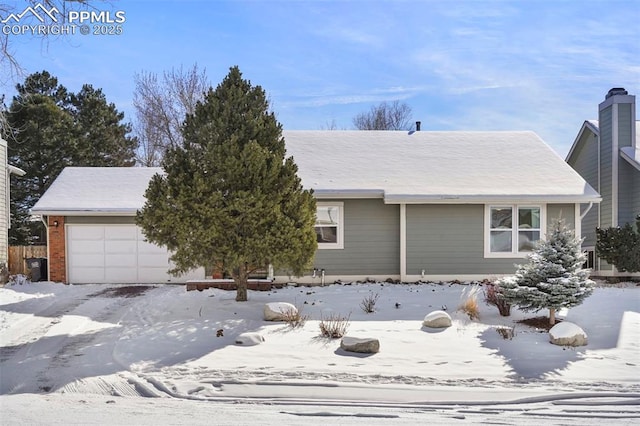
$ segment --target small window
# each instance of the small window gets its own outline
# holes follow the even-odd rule
[[[585,252],[586,258],[586,260],[582,267],[585,269],[589,269],[594,270],[595,268],[595,252],[594,248],[587,248]]]
[[[315,228],[317,239],[319,249],[343,249],[343,203],[323,203],[317,202],[317,208]]]
[[[488,240],[486,243],[486,256],[491,257],[520,257],[524,254],[533,251],[536,243],[541,239],[542,231],[541,225],[542,221],[541,217],[542,211],[541,207],[535,206],[492,206],[487,209],[488,235]]]

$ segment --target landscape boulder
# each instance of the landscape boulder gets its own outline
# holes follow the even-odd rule
[[[234,342],[238,345],[247,346],[252,346],[260,344],[264,342],[265,340],[263,336],[257,333],[253,332],[246,332],[248,333],[243,333],[237,336]]]
[[[446,312],[441,310],[437,310],[430,313],[424,318],[423,323],[423,327],[434,328],[442,328],[451,327],[452,323],[450,315]]]
[[[563,346],[586,346],[588,341],[586,333],[577,325],[570,322],[564,321],[555,325],[549,330],[550,342],[553,344]]]
[[[379,352],[380,343],[378,339],[374,338],[358,338],[356,337],[344,336],[341,341],[340,348],[344,350],[349,352],[362,353],[375,353]]]
[[[264,319],[267,321],[284,321],[288,317],[290,317],[298,312],[296,307],[290,303],[284,302],[274,302],[270,303],[267,303],[264,308]]]

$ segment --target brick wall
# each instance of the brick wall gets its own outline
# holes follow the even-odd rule
[[[65,216],[49,216],[48,220],[49,232],[48,236],[49,254],[48,269],[49,267],[49,277],[50,281],[67,283],[66,270],[66,250],[65,243],[66,243],[64,222]],[[55,224],[57,221],[57,227]]]

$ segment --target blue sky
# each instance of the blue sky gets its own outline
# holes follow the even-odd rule
[[[44,45],[39,38],[21,34],[11,37],[12,49],[27,73],[46,70],[56,76],[63,85],[76,92],[84,82],[103,89],[107,97],[133,122],[134,75],[144,70],[160,73],[179,66],[205,68],[213,86],[217,85],[232,65],[238,65],[246,78],[263,87],[269,95],[275,112],[285,129],[320,129],[333,122],[340,128],[351,129],[353,116],[382,101],[402,100],[413,108],[413,120],[421,120],[423,130],[534,130],[564,158],[584,120],[597,118],[597,106],[611,87],[625,87],[631,94],[640,95],[640,2],[636,0],[387,1],[116,1],[93,3],[98,10],[126,12],[122,35],[67,35],[50,38]],[[12,95],[17,79],[0,78],[0,94]],[[14,2],[18,11],[24,9],[24,2]]]

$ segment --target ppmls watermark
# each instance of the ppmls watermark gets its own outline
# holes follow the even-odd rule
[[[119,35],[123,33],[123,25],[126,21],[126,15],[124,11],[93,11],[84,10],[78,11],[70,10],[63,14],[55,7],[48,8],[39,3],[34,6],[29,6],[19,13],[12,13],[5,17],[0,17],[1,30],[3,35],[22,35],[26,34],[35,36],[58,35],[73,35],[77,34],[88,35]]]

